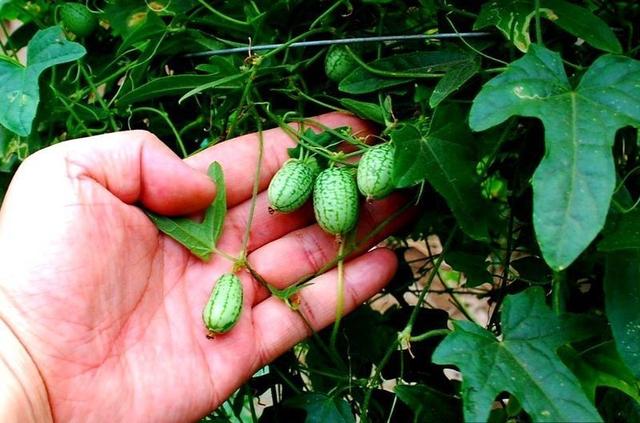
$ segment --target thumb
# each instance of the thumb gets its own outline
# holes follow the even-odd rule
[[[107,134],[64,142],[40,151],[29,158],[23,165],[27,165],[30,159],[41,170],[44,160],[62,159],[55,162],[64,163],[63,168],[67,178],[75,181],[89,178],[96,182],[123,202],[130,204],[139,203],[150,210],[165,215],[176,215],[192,213],[209,206],[215,194],[215,187],[208,176],[190,167],[176,155],[154,135],[146,131],[134,130]]]

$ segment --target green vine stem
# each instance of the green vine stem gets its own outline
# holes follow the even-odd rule
[[[325,11],[321,14],[310,24],[309,28],[310,30],[315,28],[323,19],[329,15],[343,3],[344,3],[344,0],[339,0],[333,4]]]
[[[440,336],[444,336],[448,335],[451,331],[448,329],[435,329],[430,331],[429,331],[419,335],[413,336],[412,336],[408,338],[410,342],[419,342],[424,341],[431,338]]]
[[[486,54],[477,49],[466,41],[462,34],[458,32],[458,31],[454,24],[446,14],[445,17],[451,27],[455,33],[459,35],[461,42],[468,48],[472,51],[481,56],[501,64],[505,66],[509,65],[509,63],[505,61],[499,59]]]
[[[446,293],[450,296],[459,311],[464,315],[466,319],[478,325],[478,323],[469,312],[464,304],[458,297],[458,296],[448,284],[445,279],[441,276],[440,271],[440,266],[434,270],[435,271],[442,284],[445,288]],[[426,244],[429,256],[433,256],[431,249],[428,242]],[[458,276],[458,284],[460,278]]]
[[[349,111],[347,111],[338,107],[333,106],[329,104],[316,99],[310,96],[305,93],[300,89],[297,87],[293,88],[296,94],[308,101],[316,104],[325,108],[329,110],[332,110],[344,113]]]
[[[360,59],[357,54],[352,51],[348,45],[345,45],[345,49],[358,64],[361,67],[367,71],[375,75],[392,78],[415,78],[419,79],[428,78],[441,78],[445,73],[412,72],[387,71],[380,69],[375,68],[369,65]]]
[[[210,13],[232,25],[237,27],[241,29],[249,29],[251,25],[247,22],[238,20],[234,18],[228,16],[222,13],[215,9],[203,0],[198,0],[198,2],[204,6]]]
[[[420,307],[424,300],[437,273],[437,269],[439,269],[443,261],[445,256],[444,252],[447,251],[457,231],[458,226],[456,225],[451,232],[448,237],[443,246],[442,252],[437,258],[433,265],[435,271],[431,273],[423,289],[422,289],[418,298],[416,306],[413,310],[406,327],[408,327],[410,332],[417,318],[417,316],[420,310]]]
[[[212,251],[214,255],[215,254],[225,258],[226,259],[234,263],[238,262],[240,258],[234,257],[228,253],[215,247],[214,247]]]
[[[265,106],[262,107],[265,112],[280,128],[301,145],[316,154],[327,159],[327,160],[349,166],[352,166],[352,164],[336,159],[336,155],[332,152],[323,147],[314,145],[312,140],[308,139],[300,130],[297,131],[291,127],[281,119],[274,114]],[[304,123],[304,120],[298,121]]]
[[[566,302],[565,293],[567,280],[566,275],[566,271],[554,271],[552,281],[552,308],[556,315],[560,315],[564,313],[566,309]]]
[[[14,45],[10,34],[5,25],[7,23],[3,20],[0,20],[0,28],[2,29],[2,33],[7,43],[0,43],[2,45],[2,49],[5,55],[13,57],[18,63],[19,61],[17,51]],[[10,54],[6,51],[8,47]]]
[[[500,285],[498,289],[494,307],[489,322],[489,327],[496,327],[498,324],[498,312],[503,301],[507,294],[507,287],[509,280],[509,270],[511,267],[511,258],[513,251],[514,215],[510,209],[507,231],[506,249],[503,264],[502,274],[500,280]]]
[[[237,110],[241,111],[248,99],[250,91],[251,90],[259,68],[259,62],[254,64],[250,72],[251,72],[245,84],[240,100],[239,104],[236,109]],[[226,138],[232,137],[236,126],[239,122],[241,113],[236,113],[226,132]],[[256,120],[259,122],[259,119]]]
[[[425,298],[437,273],[434,269],[438,269],[444,260],[444,252],[447,251],[453,239],[458,227],[456,225],[449,235],[443,247],[443,251],[438,257],[433,264],[433,269],[420,293],[416,304],[412,311],[407,324],[398,337],[388,348],[383,358],[377,366],[373,375],[370,379],[370,384],[367,386],[362,405],[362,409],[361,422],[368,422],[368,415],[369,405],[374,387],[379,384],[382,371],[391,357],[393,353],[401,344],[401,339],[411,339],[411,332]]]
[[[79,126],[86,136],[90,136],[94,134],[86,125],[83,119],[79,117],[73,108],[73,106],[66,101],[65,97],[68,101],[68,97],[56,89],[53,84],[48,85],[52,91],[56,94],[56,100],[60,102],[67,111],[70,116],[74,118]]]
[[[157,109],[152,107],[138,107],[131,110],[131,113],[142,112],[150,112],[155,113],[163,119],[174,135],[176,142],[181,153],[183,158],[187,157],[188,155],[181,136],[180,134],[166,112]]]
[[[258,131],[258,158],[256,166],[256,169],[252,191],[252,196],[249,213],[247,220],[247,225],[242,243],[242,248],[240,256],[240,260],[244,260],[246,263],[248,245],[250,237],[251,228],[256,206],[259,189],[260,177],[262,169],[262,165],[264,149],[264,143],[261,119],[256,114],[255,118]],[[255,113],[255,110],[251,110]]]
[[[86,81],[89,86],[99,105],[104,109],[107,114],[109,123],[111,128],[114,132],[119,130],[119,129],[108,106],[105,102],[102,96],[98,91],[96,85],[95,85],[91,76],[86,70],[84,65],[80,65],[79,68],[82,75]]]
[[[540,5],[540,0],[534,0],[535,10],[535,20],[536,40],[538,44],[542,45],[543,43],[542,33],[541,26]]]

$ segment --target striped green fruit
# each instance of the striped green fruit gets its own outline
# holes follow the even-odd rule
[[[71,32],[80,37],[85,37],[91,34],[96,28],[98,24],[98,19],[84,4],[76,3],[64,3],[60,9],[60,17],[65,27]]]
[[[325,72],[328,78],[336,82],[339,82],[352,72],[358,65],[357,63],[345,48],[344,46],[338,45],[334,45],[329,50],[325,58]]]
[[[203,311],[203,321],[208,330],[213,334],[219,334],[227,332],[235,325],[239,318],[242,309],[243,301],[243,290],[241,281],[235,274],[228,273],[222,275],[216,282],[213,288],[209,299]]]
[[[272,210],[285,213],[293,211],[299,208],[305,203],[312,193],[314,180],[317,174],[317,164],[314,159],[301,160],[291,159],[285,163],[272,179],[268,189],[268,198],[270,207]]]
[[[324,170],[317,177],[314,187],[313,198],[314,210],[317,222],[324,231],[334,235],[338,235],[345,234],[354,229],[357,223],[358,219],[359,204],[358,193],[354,176],[350,170],[346,168],[339,168],[335,167]]]
[[[360,191],[368,200],[379,199],[383,198],[389,195],[395,188],[392,177],[394,162],[394,157],[395,147],[390,143],[385,143],[368,149],[362,156],[358,165],[357,180],[357,184]]]

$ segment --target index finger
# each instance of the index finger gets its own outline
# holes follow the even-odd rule
[[[252,133],[228,140],[213,146],[184,160],[192,167],[205,173],[211,162],[216,161],[221,164],[227,182],[227,202],[229,206],[234,206],[250,198],[252,191],[259,154],[259,133]],[[288,158],[287,149],[295,146],[296,142],[291,135],[280,128],[273,128],[262,132],[264,150],[259,185],[259,191],[264,190],[273,176]],[[354,134],[365,136],[373,133],[373,127],[367,122],[353,116],[334,112],[314,117],[310,119],[328,127],[335,128],[345,126],[351,127]],[[298,125],[294,123],[290,125],[296,131]]]

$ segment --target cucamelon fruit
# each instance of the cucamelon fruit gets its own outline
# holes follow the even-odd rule
[[[242,309],[243,299],[243,290],[241,281],[236,275],[229,273],[225,273],[219,278],[213,288],[209,299],[203,311],[203,320],[205,325],[212,335],[224,333],[230,330],[237,322]]]
[[[60,17],[65,27],[71,32],[80,37],[85,37],[91,34],[96,28],[98,24],[98,20],[94,14],[83,4],[77,3],[64,3],[60,9]]]
[[[357,63],[345,48],[344,46],[338,45],[334,45],[329,50],[325,58],[325,72],[328,78],[336,82],[339,82],[352,72],[358,65]]]
[[[271,180],[268,190],[268,199],[271,210],[287,213],[295,210],[301,207],[307,200],[312,193],[314,180],[318,169],[315,159],[297,160],[299,159],[291,159],[284,164]]]
[[[320,173],[317,178],[314,186],[313,201],[314,210],[317,222],[323,230],[331,234],[338,235],[345,234],[355,228],[358,220],[359,202],[357,189],[355,179],[350,169],[335,167],[324,170]]]
[[[395,148],[392,143],[386,143],[369,148],[362,156],[358,165],[357,178],[357,184],[360,191],[368,200],[379,199],[383,198],[390,194],[395,188],[392,177],[393,169],[393,164]]]

